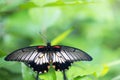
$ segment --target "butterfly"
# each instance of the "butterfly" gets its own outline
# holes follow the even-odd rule
[[[70,65],[71,67],[71,63],[73,63],[75,61],[91,61],[92,59],[92,57],[85,52],[79,49],[72,47],[61,45],[57,45],[51,46],[51,43],[47,43],[47,45],[45,46],[42,45],[38,46],[32,46],[19,49],[14,51],[6,56],[5,59],[7,61],[14,61],[23,62],[35,71],[37,72],[36,79],[37,80],[38,80],[38,78],[39,74],[43,73],[48,72],[49,68],[52,67],[57,71],[62,71],[63,75],[63,79],[66,80],[67,80],[66,73],[65,75],[65,70],[69,68]]]

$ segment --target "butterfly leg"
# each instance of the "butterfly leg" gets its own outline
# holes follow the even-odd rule
[[[63,70],[63,78],[64,80],[68,80],[66,74],[65,75],[65,70]]]
[[[39,72],[37,72],[36,76],[36,80],[39,80]]]

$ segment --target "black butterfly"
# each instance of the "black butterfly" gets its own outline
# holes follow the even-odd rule
[[[38,75],[41,73],[48,72],[49,68],[52,67],[57,71],[58,70],[62,71],[63,72],[63,76],[64,80],[67,80],[67,78],[65,74],[65,70],[69,68],[70,65],[71,67],[71,63],[73,63],[75,61],[91,61],[92,59],[92,57],[90,56],[85,52],[79,49],[72,47],[60,45],[51,46],[51,44],[49,43],[47,43],[47,46],[35,46],[27,47],[20,49],[17,50],[13,52],[6,57],[5,58],[6,61],[18,61],[23,62],[31,67],[33,70],[37,72],[36,80],[38,80]],[[50,66],[51,65],[53,66]]]

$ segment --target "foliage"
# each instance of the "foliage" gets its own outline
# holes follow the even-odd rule
[[[4,57],[11,52],[22,47],[34,45],[45,45],[46,41],[46,37],[49,41],[51,41],[53,45],[58,44],[66,45],[75,47],[83,50],[87,52],[93,57],[93,61],[89,62],[77,62],[73,63],[69,70],[66,71],[69,80],[120,80],[119,76],[120,72],[119,70],[120,62],[119,55],[120,57],[120,35],[119,37],[120,31],[119,4],[120,2],[116,0],[61,0],[10,0],[1,0],[0,3],[0,58],[0,80],[34,80],[35,72],[33,72],[30,68],[26,67],[26,65],[16,62],[8,62],[4,61]],[[39,77],[45,80],[63,80],[62,73],[51,68],[48,73],[40,74],[40,76]],[[42,33],[45,39],[44,39],[40,36],[39,32]]]

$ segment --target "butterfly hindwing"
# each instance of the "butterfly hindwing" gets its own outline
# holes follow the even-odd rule
[[[70,67],[72,62],[65,61],[67,62],[61,63],[57,62],[53,63],[53,66],[55,66],[55,70],[58,71],[58,70],[62,71],[66,69],[69,69],[69,65]]]
[[[35,62],[28,62],[30,63],[26,63],[29,67],[33,69],[33,71],[35,71],[41,73],[48,72],[48,67],[50,66],[49,63],[45,63],[37,65]]]

